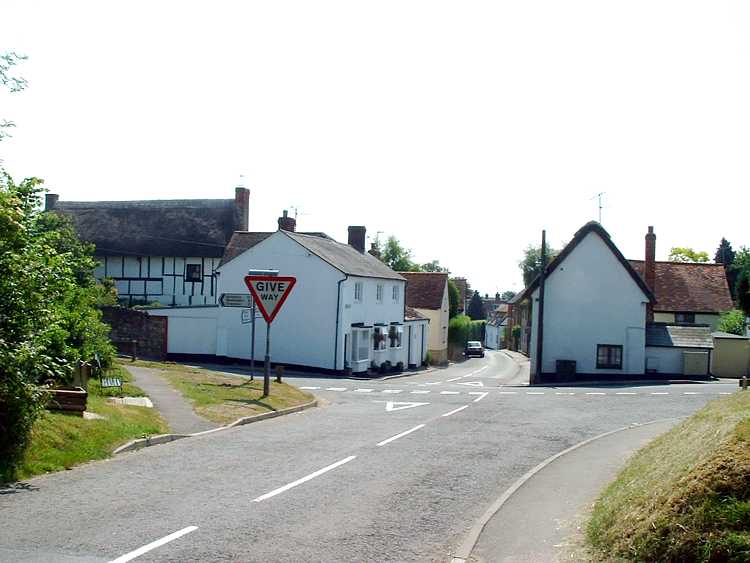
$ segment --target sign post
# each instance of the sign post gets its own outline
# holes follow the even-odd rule
[[[255,357],[256,313],[256,303],[254,298],[251,295],[249,296],[252,301],[251,339],[251,381],[254,381],[255,369]],[[248,276],[263,276],[274,277],[278,276],[278,270],[248,270]]]
[[[261,275],[254,275],[256,271],[252,271],[249,275],[245,277],[245,281],[254,301],[267,323],[264,375],[264,386],[263,395],[267,397],[270,393],[270,330],[271,324],[289,295],[296,282],[296,277],[282,277],[277,275],[279,271],[268,271]],[[253,328],[252,362],[254,365],[254,330]]]

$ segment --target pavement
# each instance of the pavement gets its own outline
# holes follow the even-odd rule
[[[579,443],[623,427],[688,416],[719,395],[734,393],[736,386],[723,384],[531,388],[518,381],[520,366],[503,352],[489,352],[484,359],[474,358],[445,369],[387,381],[287,377],[289,383],[310,389],[326,407],[161,445],[31,480],[0,491],[0,561],[415,561],[450,562],[496,500],[541,463]],[[496,557],[492,551],[496,520],[491,519],[477,544],[475,557]],[[566,488],[576,472],[550,477],[550,487]],[[529,525],[515,535],[532,535]]]
[[[190,434],[212,429],[220,426],[215,423],[207,420],[197,415],[188,401],[165,379],[158,375],[159,370],[144,367],[132,366],[124,366],[125,369],[131,373],[137,386],[144,390],[157,410],[158,410],[169,426],[171,432],[177,434]]]

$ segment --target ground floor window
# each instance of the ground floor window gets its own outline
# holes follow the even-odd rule
[[[597,345],[597,369],[622,369],[622,351],[623,347],[620,345]]]
[[[680,323],[695,323],[695,313],[675,313],[675,322]]]
[[[370,334],[368,329],[359,329],[361,330],[352,329],[352,362],[369,361],[369,348]]]
[[[397,325],[390,325],[388,335],[390,348],[400,348],[402,345],[403,330],[403,326]]]
[[[386,349],[386,332],[384,326],[375,326],[373,333],[373,338],[372,340],[373,344],[372,349],[377,351]]]

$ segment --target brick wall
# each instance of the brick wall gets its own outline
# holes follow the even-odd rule
[[[119,352],[130,356],[132,349],[131,341],[136,340],[137,353],[138,357],[154,358],[161,359],[165,358],[167,353],[167,328],[168,318],[149,315],[147,311],[116,307],[102,307],[103,321],[111,327],[110,338]]]

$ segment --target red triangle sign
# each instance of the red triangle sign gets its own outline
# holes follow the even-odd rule
[[[264,318],[268,323],[272,323],[290,293],[296,282],[296,277],[268,276],[249,276],[244,277],[246,284],[250,291],[255,302]]]

